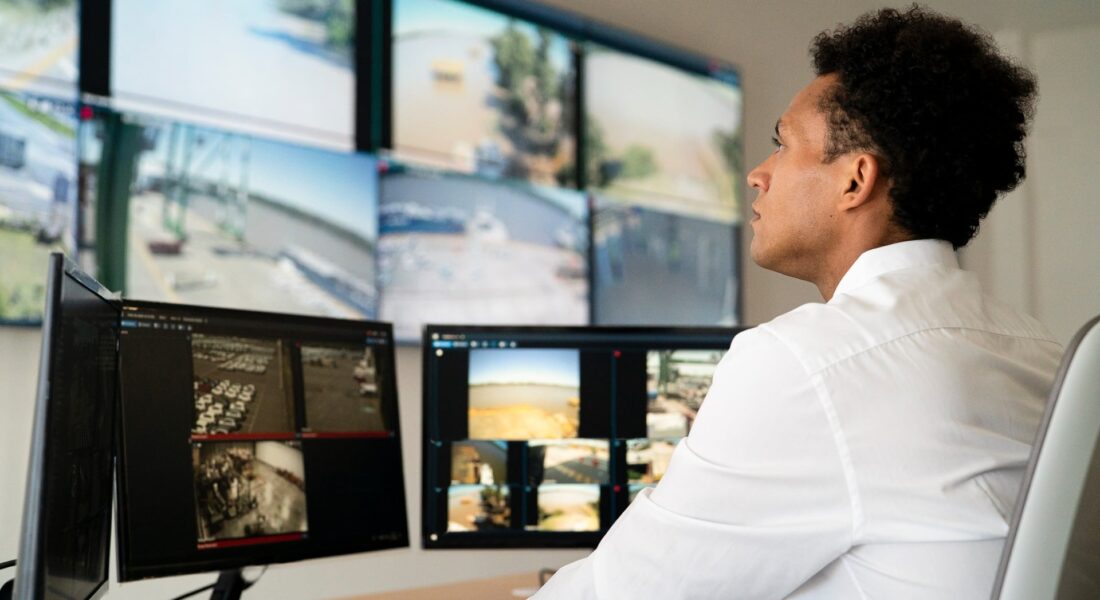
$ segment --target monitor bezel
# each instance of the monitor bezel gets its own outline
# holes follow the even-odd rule
[[[60,253],[54,252],[49,255],[47,264],[46,303],[43,311],[41,347],[27,471],[15,582],[18,592],[17,597],[38,597],[45,592],[43,547],[41,537],[46,529],[44,503],[46,488],[47,451],[49,430],[51,381],[56,364],[52,359],[52,351],[60,342],[60,323],[61,297],[63,278],[68,277],[117,311],[121,309],[121,303],[117,297],[80,269],[78,265]],[[104,577],[87,599],[104,598],[109,587],[110,542],[109,537],[102,567]],[[108,437],[114,442],[114,432],[108,432]],[[113,481],[104,488],[113,491]],[[109,399],[113,406],[117,399]],[[110,533],[110,522],[106,529]]]
[[[405,498],[404,540],[365,543],[358,541],[326,544],[313,550],[289,547],[285,544],[260,545],[252,546],[247,556],[185,561],[148,566],[132,564],[129,543],[130,527],[128,521],[125,433],[122,390],[119,386],[117,414],[116,459],[116,520],[118,581],[123,582],[179,575],[240,569],[244,567],[297,562],[307,560],[409,547],[411,545],[408,524],[408,496],[405,484],[404,459],[401,444],[400,412],[392,324],[387,322],[336,318],[208,306],[125,299],[122,303],[123,314],[127,308],[151,310],[180,310],[203,313],[308,324],[320,324],[374,328],[385,331],[389,341],[386,345],[386,358],[393,372],[383,393],[391,393],[395,407],[393,428],[396,433],[397,455],[400,462],[400,488]],[[120,343],[119,372],[122,367]]]
[[[429,409],[428,391],[430,387],[428,363],[432,352],[432,335],[452,333],[535,334],[563,335],[576,334],[652,336],[698,335],[729,336],[730,343],[735,336],[750,328],[742,326],[532,326],[427,324],[422,327],[421,397],[421,494],[421,544],[424,549],[483,549],[594,548],[619,515],[597,532],[549,532],[511,531],[482,535],[459,536],[443,534],[429,530],[429,511],[432,504],[428,477],[430,447],[432,443],[428,435],[433,414]]]

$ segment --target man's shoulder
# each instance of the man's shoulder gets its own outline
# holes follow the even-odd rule
[[[868,350],[917,333],[937,330],[945,332],[971,331],[981,335],[1010,337],[1031,340],[1039,344],[1058,344],[1046,328],[1035,319],[984,294],[966,272],[952,271],[935,278],[935,286],[919,287],[927,281],[901,282],[883,278],[854,293],[836,297],[828,303],[812,303],[801,306],[760,326],[796,355],[808,371],[814,372]]]

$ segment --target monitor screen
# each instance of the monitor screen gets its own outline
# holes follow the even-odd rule
[[[213,570],[407,546],[408,540],[391,331],[389,324],[141,302],[125,302],[120,328],[121,444],[119,460],[119,573],[122,580]]]
[[[37,92],[75,99],[77,94],[78,69],[77,52],[79,35],[78,18],[78,0],[55,0],[32,2],[24,0],[0,0],[0,89]]]
[[[85,599],[104,591],[107,579],[111,521],[113,446],[119,304],[109,293],[58,253],[48,259],[47,297],[35,409],[16,580],[16,598],[55,599]]]
[[[379,273],[382,291],[380,318],[394,322],[397,339],[418,342],[422,323],[539,324],[572,325],[589,323],[588,270],[588,211],[586,195],[572,190],[531,185],[523,182],[490,182],[481,178],[386,164],[380,177]]]
[[[731,328],[591,328],[441,326],[427,326],[423,342],[423,541],[426,548],[473,547],[593,547],[639,490],[660,482],[676,443],[687,435],[708,390],[714,372],[738,330]]]
[[[734,325],[740,321],[740,226],[615,201],[597,193],[593,203],[593,291],[593,323],[604,325]]]
[[[113,100],[119,109],[152,112],[174,118],[344,149],[353,148],[355,83],[356,1],[317,2],[285,0],[234,2],[218,0],[112,0],[110,85]]]
[[[47,256],[53,251],[75,252],[75,219],[77,188],[76,135],[76,110],[74,101],[0,90],[0,274],[0,323],[40,323],[45,302],[45,279]]]
[[[359,319],[376,318],[377,169],[374,159],[365,154],[335,152],[182,123],[123,114],[127,126],[141,128],[138,144],[123,144],[117,130],[101,131],[98,145],[115,144],[115,152],[88,152],[92,155],[111,157],[115,162],[97,161],[94,179],[119,178],[133,172],[133,183],[121,202],[105,208],[124,213],[112,222],[122,226],[112,234],[125,238],[125,293],[128,298]]]
[[[526,179],[541,185],[575,186],[575,66],[570,42],[565,36],[534,24],[454,0],[394,0],[392,32],[392,111],[393,147],[398,160],[413,160],[441,168],[495,178],[505,177]]]
[[[662,63],[589,43],[584,54],[585,84],[584,88],[586,173],[588,186],[610,197],[658,210],[729,223],[740,219],[741,183],[743,176],[741,133],[742,97],[736,73],[720,71],[713,76],[681,69]]]

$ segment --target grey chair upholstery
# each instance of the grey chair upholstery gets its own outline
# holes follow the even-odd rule
[[[992,591],[992,600],[1100,600],[1100,442],[1100,316],[1093,319],[1078,332],[1066,351],[1054,383],[1043,420],[1038,432]]]

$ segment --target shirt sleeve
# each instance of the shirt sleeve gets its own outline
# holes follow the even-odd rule
[[[833,421],[827,398],[820,397],[814,382],[791,351],[772,332],[760,327],[739,334],[722,360],[689,437],[681,441],[659,486],[641,492],[589,557],[563,567],[534,598],[538,600],[646,598],[709,598],[782,599],[852,547],[855,500],[842,456],[843,436]]]

